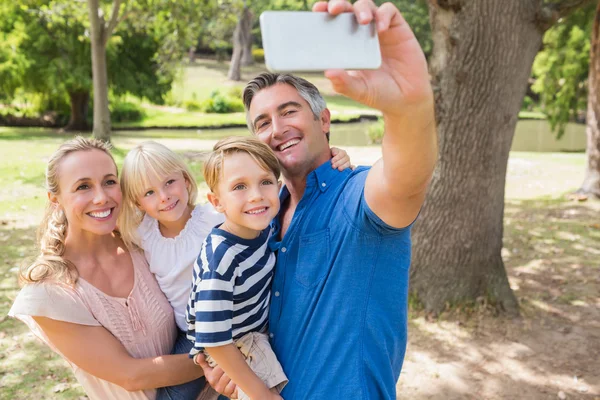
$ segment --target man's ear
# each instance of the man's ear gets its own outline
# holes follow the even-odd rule
[[[210,192],[206,195],[208,200],[213,206],[217,212],[223,213],[225,210],[224,206],[221,203],[219,199],[218,195],[212,192]]]
[[[331,120],[331,114],[329,109],[327,108],[326,108],[321,112],[320,119],[322,127],[322,133],[326,133],[330,132]]]

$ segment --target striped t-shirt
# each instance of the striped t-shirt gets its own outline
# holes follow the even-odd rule
[[[263,330],[267,326],[269,310],[270,289],[276,255],[268,249],[268,241],[270,234],[270,228],[266,228],[256,239],[243,239],[221,229],[213,228],[203,244],[193,270],[193,282],[187,307],[188,339],[195,342],[194,348],[189,352],[192,357],[206,347],[215,347],[228,344],[250,332]]]

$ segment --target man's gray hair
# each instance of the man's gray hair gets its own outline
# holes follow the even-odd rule
[[[290,74],[284,74],[264,72],[260,74],[248,83],[245,88],[243,94],[243,101],[246,112],[246,122],[251,132],[255,134],[255,130],[249,114],[249,109],[253,98],[259,91],[277,84],[282,83],[293,86],[301,97],[309,104],[315,120],[319,119],[322,113],[326,108],[326,103],[316,86],[304,79]]]

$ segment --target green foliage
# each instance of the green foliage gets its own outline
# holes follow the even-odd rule
[[[195,99],[191,99],[184,101],[183,106],[187,111],[195,112],[196,111],[201,111],[203,107],[203,103]]]
[[[590,44],[591,32],[596,5],[592,2],[586,7],[577,10],[567,17],[561,20],[544,35],[544,48],[537,56],[534,62],[532,70],[535,82],[532,86],[532,90],[540,95],[542,109],[546,114],[553,130],[559,139],[563,134],[567,123],[585,112],[587,103],[587,81],[589,69]]]
[[[43,94],[46,104],[68,103],[68,93],[92,91],[91,49],[87,5],[83,2],[52,0],[25,0],[18,2],[0,2],[0,102],[8,103],[16,97],[18,89],[31,93]],[[119,24],[107,44],[108,81],[111,92],[119,96],[129,93],[161,104],[173,81],[175,68],[187,46],[193,42],[196,25],[193,21],[202,13],[197,12],[210,0],[189,0],[149,3],[131,0],[127,2],[128,18]],[[105,15],[110,16],[112,1],[102,1]]]
[[[128,101],[119,98],[110,102],[109,108],[110,110],[111,121],[116,122],[130,122],[141,121],[145,117],[145,113],[143,107],[139,104],[134,102]]]
[[[210,98],[202,102],[201,110],[206,113],[216,113],[220,114],[229,113],[240,112],[244,111],[244,107],[242,101],[240,97],[233,97],[226,94],[221,93],[221,91],[215,91],[211,94]]]
[[[433,42],[431,34],[431,30],[429,20],[429,12],[426,0],[375,0],[376,4],[380,5],[388,1],[394,4],[398,8],[413,31],[427,58],[429,58],[433,48]]]
[[[377,122],[369,126],[367,134],[368,134],[369,140],[369,144],[381,144],[384,134],[384,122],[382,118],[379,118]]]
[[[264,49],[254,48],[252,50],[252,55],[255,62],[264,63],[265,60],[264,55]]]

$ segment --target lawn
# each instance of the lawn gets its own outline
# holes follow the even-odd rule
[[[514,320],[496,316],[495,310],[483,300],[469,307],[448,310],[436,319],[415,307],[410,312],[409,343],[403,373],[398,383],[398,399],[550,399],[562,392],[569,399],[597,399],[600,395],[600,271],[597,260],[600,256],[600,204],[594,201],[578,202],[566,200],[564,194],[576,188],[583,178],[584,158],[583,153],[535,153],[513,152],[510,157],[506,187],[505,234],[503,254],[511,285],[521,304],[522,318]],[[36,340],[21,323],[5,316],[18,290],[16,272],[20,266],[31,261],[35,254],[34,236],[45,199],[43,184],[44,167],[51,152],[69,136],[50,131],[0,128],[0,293],[0,399],[79,399],[84,395],[64,362]],[[175,132],[161,140],[184,155],[200,180],[201,156],[188,150],[208,149],[217,136],[179,137]],[[122,132],[114,136],[115,157],[120,165],[128,148],[152,134],[152,132]],[[367,164],[379,156],[379,147],[345,147],[353,159]]]
[[[254,65],[242,68],[242,81],[234,82],[227,79],[229,63],[206,59],[197,59],[193,64],[182,64],[172,90],[172,98],[175,103],[180,104],[187,100],[196,100],[201,101],[210,97],[211,93],[217,90],[226,91],[234,87],[243,90],[246,83],[260,73],[266,71],[264,64],[258,63]],[[146,116],[143,120],[134,122],[114,123],[115,128],[185,127],[206,128],[225,126],[246,126],[244,113],[218,114],[209,114],[197,112],[189,112],[182,108],[172,107],[164,107],[148,104],[143,104]],[[317,86],[325,99],[332,115],[332,121],[338,121],[343,122],[358,118],[362,115],[381,115],[378,111],[370,108],[357,102],[334,92],[332,86],[322,73],[303,73],[302,76]],[[544,113],[523,111],[519,117],[530,119],[545,119]]]

